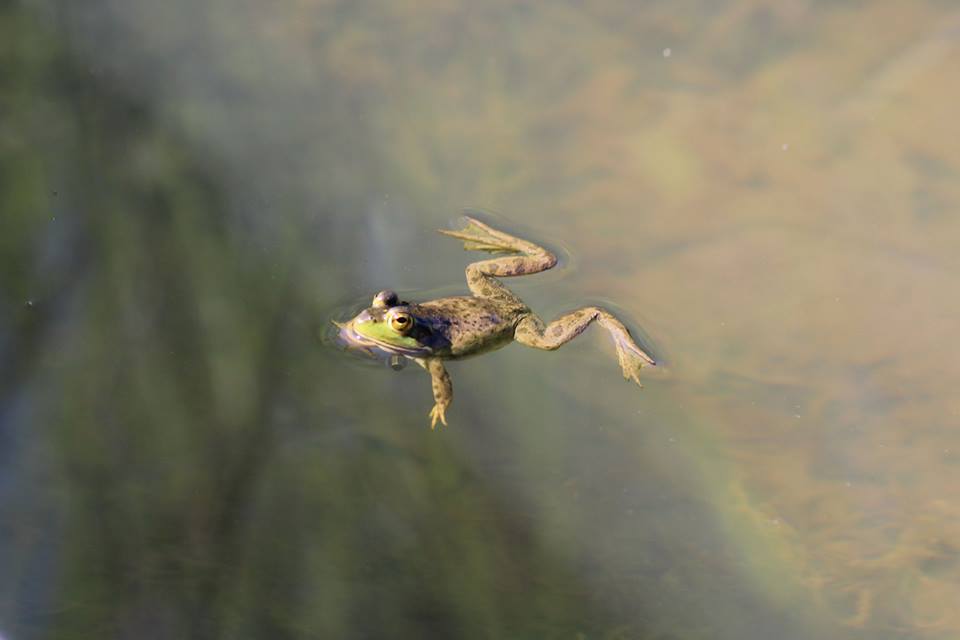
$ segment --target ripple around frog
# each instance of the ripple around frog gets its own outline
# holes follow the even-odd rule
[[[373,345],[364,345],[364,349],[358,349],[342,332],[339,323],[348,322],[357,312],[370,304],[370,297],[375,292],[368,292],[350,298],[327,310],[322,316],[330,319],[317,330],[322,344],[333,346],[341,353],[348,354],[346,360],[362,366],[386,366],[395,371],[405,369],[410,359]],[[579,298],[574,306],[581,307],[585,304],[593,304],[608,309],[624,321],[630,332],[647,351],[654,354],[662,371],[669,362],[662,349],[650,349],[655,344],[648,333],[642,329],[623,308],[606,298]],[[557,267],[539,275],[541,285],[556,281],[573,273],[576,263],[565,245],[536,238],[535,242],[546,248],[559,258]],[[435,288],[398,292],[401,300],[420,301],[467,294],[463,286],[453,284]],[[531,238],[537,236],[526,229],[507,222],[500,216],[488,212],[466,209],[463,213],[489,222],[509,233]],[[505,279],[508,285],[511,279]]]

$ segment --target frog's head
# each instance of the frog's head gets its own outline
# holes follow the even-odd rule
[[[377,293],[370,306],[346,323],[336,323],[339,328],[339,337],[350,347],[368,351],[378,349],[388,353],[416,358],[429,356],[433,351],[425,342],[425,338],[430,334],[421,327],[407,302],[400,302],[396,292],[387,290]]]

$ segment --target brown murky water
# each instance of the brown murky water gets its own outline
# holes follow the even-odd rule
[[[1,518],[0,637],[189,637],[952,638],[960,635],[960,349],[956,346],[960,229],[960,12],[948,1],[851,2],[517,3],[185,3],[34,0],[0,11],[7,122],[0,148],[4,278],[0,345],[3,355]],[[388,287],[415,297],[465,289],[462,268],[471,257],[433,232],[469,206],[499,213],[507,226],[568,250],[565,271],[516,281],[515,290],[546,317],[595,301],[610,301],[638,327],[667,366],[650,373],[643,391],[621,382],[611,347],[597,330],[551,354],[516,347],[449,366],[457,394],[447,431],[428,431],[429,380],[414,366],[398,374],[357,363],[317,341],[317,331],[349,301]]]

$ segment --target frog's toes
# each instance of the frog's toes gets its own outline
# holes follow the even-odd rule
[[[445,426],[447,426],[447,422],[445,418],[445,410],[446,406],[437,402],[428,414],[431,419],[431,430],[435,429],[438,420]]]

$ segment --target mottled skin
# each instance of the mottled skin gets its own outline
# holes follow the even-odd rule
[[[609,332],[614,342],[624,377],[639,383],[639,371],[644,364],[654,365],[655,361],[635,343],[625,326],[610,313],[600,307],[586,307],[562,316],[547,325],[497,278],[531,274],[547,270],[557,265],[557,258],[544,248],[495,229],[467,216],[467,226],[459,231],[439,230],[443,234],[463,240],[465,249],[510,255],[472,263],[466,269],[467,282],[472,295],[443,298],[418,304],[402,303],[392,291],[382,291],[376,295],[370,307],[345,324],[338,324],[341,336],[351,347],[368,350],[377,349],[413,359],[430,373],[435,404],[429,414],[433,429],[438,420],[446,426],[445,412],[452,400],[452,384],[442,362],[477,354],[499,348],[513,341],[538,349],[554,350],[579,335],[595,320]]]

